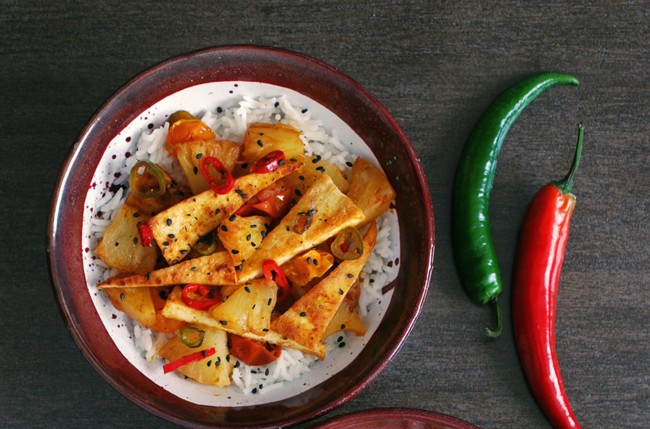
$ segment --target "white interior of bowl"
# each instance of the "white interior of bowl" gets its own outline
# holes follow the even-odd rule
[[[245,393],[233,384],[227,388],[202,385],[175,373],[163,374],[161,359],[149,363],[134,342],[134,327],[130,319],[115,309],[105,295],[97,290],[96,285],[112,273],[93,255],[97,240],[92,231],[97,221],[96,204],[98,200],[110,198],[107,194],[110,185],[117,180],[114,174],[119,164],[124,162],[127,153],[134,154],[135,143],[141,135],[163,125],[170,114],[178,110],[188,110],[199,118],[206,112],[213,112],[219,107],[230,107],[244,97],[286,97],[290,104],[310,111],[311,117],[320,120],[324,129],[329,133],[333,132],[352,154],[362,156],[378,165],[377,159],[358,134],[336,115],[328,109],[314,100],[287,88],[257,82],[212,82],[187,88],[161,100],[142,113],[130,123],[111,141],[95,171],[84,205],[84,221],[82,231],[82,252],[89,296],[111,338],[127,360],[152,381],[177,396],[197,404],[215,406],[246,406],[272,402],[296,396],[299,401],[299,394],[325,381],[332,375],[344,368],[359,355],[378,326],[388,307],[393,292],[389,291],[373,304],[363,319],[368,331],[365,336],[334,334],[329,340],[336,343],[324,361],[315,361],[310,367],[310,371],[292,381],[288,381],[269,389],[255,389],[253,393]],[[390,225],[390,252],[398,258],[400,254],[399,232],[396,214],[393,210],[386,220]],[[396,266],[384,283],[388,284],[396,277],[399,268],[396,260]],[[336,347],[341,343],[345,343],[345,347]]]

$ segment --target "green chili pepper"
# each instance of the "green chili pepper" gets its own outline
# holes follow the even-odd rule
[[[179,335],[179,339],[187,346],[191,348],[199,347],[202,343],[204,338],[204,331],[197,328],[191,326],[187,326],[180,330]]]
[[[455,262],[462,285],[471,299],[480,304],[492,303],[496,311],[497,325],[496,330],[486,329],[488,336],[495,337],[500,335],[502,328],[501,313],[497,298],[503,290],[499,266],[492,241],[489,220],[489,198],[493,183],[498,155],[506,135],[512,125],[526,107],[545,90],[558,85],[579,85],[578,79],[571,75],[558,73],[542,73],[521,81],[500,94],[487,109],[472,130],[465,144],[457,167],[453,191],[452,212],[452,243]]]

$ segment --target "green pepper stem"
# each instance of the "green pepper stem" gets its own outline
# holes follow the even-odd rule
[[[558,182],[553,183],[561,190],[562,193],[569,193],[572,191],[573,183],[573,179],[578,168],[579,167],[582,149],[583,138],[584,134],[584,128],[582,123],[578,123],[578,135],[576,147],[572,164],[569,173],[563,179]]]
[[[497,325],[495,330],[489,329],[491,328],[486,328],[486,335],[492,338],[496,338],[500,336],[502,331],[502,315],[500,306],[496,297],[491,301],[495,310],[497,321]]]

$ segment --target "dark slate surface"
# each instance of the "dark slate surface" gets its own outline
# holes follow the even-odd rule
[[[454,415],[485,428],[549,428],[526,387],[516,356],[509,317],[509,282],[518,225],[532,194],[546,181],[562,177],[572,157],[575,123],[581,119],[587,128],[583,162],[575,186],[578,199],[558,302],[558,353],[567,390],[579,420],[588,428],[650,428],[650,275],[648,243],[650,215],[650,60],[649,1],[536,2],[512,1],[494,2],[344,1],[324,2],[141,2],[0,1],[0,133],[2,145],[0,224],[3,240],[0,261],[0,428],[91,427],[160,428],[173,426],[131,404],[98,376],[75,345],[58,310],[51,289],[46,256],[46,230],[50,201],[57,173],[85,122],[114,91],[141,71],[172,56],[220,44],[251,43],[292,49],[317,57],[358,80],[388,108],[410,138],[427,173],[433,200],[437,232],[436,265],[427,302],[412,334],[390,367],[361,395],[328,416],[376,407],[415,407]],[[506,284],[504,295],[505,333],[497,342],[482,337],[482,328],[491,322],[491,311],[470,303],[461,288],[453,264],[450,241],[451,184],[460,149],[473,123],[496,94],[519,79],[546,69],[575,73],[582,81],[580,88],[556,88],[536,101],[512,128],[500,157],[491,208],[494,237]]]

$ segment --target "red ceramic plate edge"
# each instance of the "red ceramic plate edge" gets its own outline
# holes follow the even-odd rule
[[[82,327],[84,318],[92,317],[100,319],[92,306],[80,307],[65,294],[71,290],[69,286],[80,281],[85,285],[84,271],[74,273],[66,269],[66,264],[71,263],[81,267],[81,246],[78,254],[64,258],[59,251],[64,236],[81,237],[81,224],[72,227],[72,231],[63,231],[66,213],[70,211],[67,207],[71,206],[84,208],[85,190],[76,189],[76,192],[69,192],[70,169],[91,149],[80,144],[92,134],[101,133],[114,135],[133,119],[137,113],[128,118],[122,123],[106,123],[105,115],[114,101],[128,93],[129,89],[169,67],[197,57],[206,56],[205,61],[216,54],[231,55],[235,52],[241,52],[245,55],[287,59],[317,68],[318,72],[333,75],[345,85],[351,86],[362,100],[370,105],[383,122],[387,123],[392,132],[397,133],[400,140],[406,143],[400,148],[405,152],[422,195],[422,207],[425,214],[422,226],[424,236],[429,238],[419,245],[419,259],[426,270],[421,270],[416,281],[423,286],[412,300],[415,304],[399,331],[394,332],[384,353],[369,372],[335,399],[319,405],[307,413],[276,421],[272,425],[292,425],[317,417],[354,398],[385,369],[394,355],[398,352],[412,329],[426,297],[433,265],[435,234],[431,200],[425,176],[414,151],[400,127],[379,101],[355,81],[331,67],[306,55],[281,49],[247,45],[233,45],[209,49],[173,58],[151,68],[137,76],[117,91],[96,113],[81,133],[59,175],[56,189],[52,201],[48,229],[48,262],[58,304],[71,335],[88,360],[104,379],[123,395],[150,412],[173,422],[201,427],[213,427],[211,412],[189,421],[183,416],[171,413],[147,399],[146,395],[124,380],[116,381],[110,371],[116,369],[97,356],[93,347],[86,339]],[[254,424],[245,427],[270,427],[267,422],[258,425]],[[151,104],[134,108],[140,112],[146,109]],[[244,427],[241,423],[235,423],[224,427]],[[156,385],[148,391],[159,391]],[[106,344],[107,348],[115,345],[111,343]],[[171,85],[170,93],[176,92]],[[244,78],[236,80],[253,80]]]
[[[382,421],[386,423],[391,423],[391,426],[382,426],[382,428],[391,427],[398,428],[405,427],[411,427],[411,423],[415,422],[424,424],[424,428],[443,428],[438,425],[445,425],[444,429],[480,429],[479,427],[457,418],[449,415],[424,410],[407,408],[379,408],[354,412],[331,418],[321,423],[314,426],[313,429],[350,429],[358,427],[362,424],[367,424],[377,421]]]

